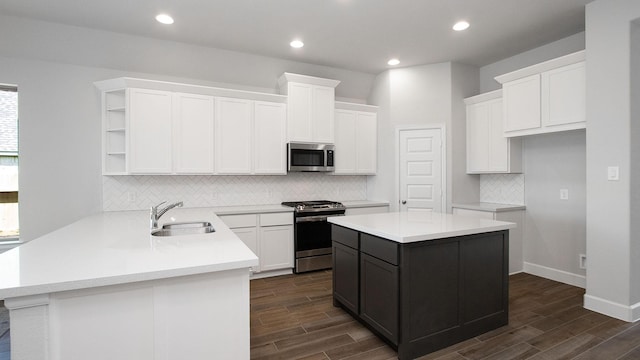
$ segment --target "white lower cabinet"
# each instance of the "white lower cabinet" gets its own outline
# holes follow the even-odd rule
[[[518,227],[509,230],[509,273],[523,272],[523,258],[524,210],[493,211],[489,210],[477,210],[457,207],[454,205],[452,209],[452,213],[458,215],[479,217],[485,219],[510,222],[516,223]]]
[[[251,270],[255,273],[266,272],[276,270],[292,269],[294,265],[293,222],[293,213],[289,212],[281,213],[244,214],[232,215],[220,215],[219,218],[259,257],[259,265]]]
[[[257,227],[249,227],[247,228],[235,228],[231,229],[243,242],[253,252],[257,255],[259,252]],[[257,273],[261,271],[260,264],[252,268],[253,272]]]
[[[293,225],[286,225],[284,226],[279,226],[261,227],[259,232],[260,254],[260,265],[261,271],[277,270],[279,269],[292,268],[294,259],[293,244]]]

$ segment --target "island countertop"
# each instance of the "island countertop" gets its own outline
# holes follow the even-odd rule
[[[407,243],[482,233],[511,229],[516,227],[515,223],[506,222],[441,213],[392,212],[388,213],[357,215],[338,217],[329,217],[327,221],[334,224],[377,236],[400,243]]]
[[[258,265],[258,258],[215,214],[212,209],[196,208],[192,209],[172,209],[160,219],[159,225],[169,222],[186,221],[210,221],[215,229],[214,233],[163,237],[150,236],[149,211],[105,212],[89,216],[4,253],[0,254],[0,299],[135,282],[245,268]]]

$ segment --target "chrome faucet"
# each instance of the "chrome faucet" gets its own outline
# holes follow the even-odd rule
[[[159,204],[151,207],[150,216],[150,222],[151,230],[158,228],[158,221],[165,213],[173,208],[178,207],[182,207],[184,202],[178,202],[170,204],[164,207],[159,209],[160,206],[166,203],[166,201],[164,201]]]

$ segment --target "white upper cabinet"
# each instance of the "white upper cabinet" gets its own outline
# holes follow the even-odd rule
[[[288,120],[288,132],[287,137],[292,141],[311,141],[312,135],[311,121],[312,97],[313,88],[310,84],[289,83],[287,87],[288,89]]]
[[[252,102],[248,100],[227,98],[216,98],[216,114],[215,118],[216,128],[215,144],[216,152],[216,173],[221,174],[250,174],[252,169],[252,135]]]
[[[543,73],[541,78],[542,92],[542,125],[548,127],[580,123],[584,124],[586,117],[586,81],[585,62],[581,62],[575,64],[569,65]]]
[[[503,119],[502,114],[503,110],[501,94],[503,91],[499,90],[465,99],[467,118],[466,134],[467,138],[467,173],[471,174],[486,173],[518,173],[522,171],[521,152],[521,139],[505,138],[503,134]]]
[[[580,129],[586,127],[585,106],[585,60],[584,50],[496,77],[496,80],[503,85],[504,134],[507,137]]]
[[[357,173],[375,175],[377,170],[377,113],[370,113],[358,112],[356,118],[356,127],[357,131],[356,142],[356,155]]]
[[[213,146],[214,128],[214,98],[210,96],[182,93],[173,93],[174,113],[173,119],[174,161],[173,168],[175,173],[208,174],[214,173],[214,150]]]
[[[286,145],[285,141],[286,105],[281,103],[276,103],[227,98],[216,98],[216,135],[215,139],[216,155],[216,174],[286,174]]]
[[[310,141],[324,143],[334,143],[334,130],[335,92],[334,87],[316,86],[314,85],[312,89],[312,100],[311,125],[312,135]]]
[[[355,140],[357,136],[356,127],[356,116],[355,111],[343,110],[337,109],[335,115],[335,130],[336,128],[335,139],[336,152],[335,159],[335,174],[356,174],[356,144]]]
[[[94,83],[102,92],[102,123],[103,175],[158,174],[286,174],[287,97],[280,95],[131,78],[115,78]],[[333,92],[329,95],[322,91],[314,92],[313,86],[309,92],[309,98],[318,97],[317,105],[330,98],[333,106]],[[328,131],[333,138],[333,125],[326,128],[315,126],[309,130],[325,138]],[[316,112],[326,112],[321,105]]]
[[[286,174],[286,105],[281,103],[276,103],[257,101],[254,104],[254,124],[253,128],[254,146],[254,174]]]
[[[129,173],[154,174],[171,173],[172,167],[172,93],[165,91],[138,89],[129,89]]]
[[[339,81],[289,73],[284,73],[279,80],[280,92],[288,96],[287,109],[287,121],[288,125],[287,136],[288,142],[334,143],[334,137],[335,86],[339,85]]]
[[[503,84],[504,101],[503,104],[505,117],[504,118],[504,128],[505,134],[522,130],[537,129],[541,127],[541,93],[540,74],[530,76]]]
[[[337,175],[374,175],[377,170],[377,114],[373,111],[377,111],[377,107],[365,105],[342,103],[336,103],[335,118],[335,169],[334,173]],[[362,108],[369,111],[352,110],[355,108]]]
[[[139,89],[129,89],[129,173],[136,174],[194,174],[213,173],[213,115],[214,108],[213,97],[182,93],[174,93],[166,91]]]

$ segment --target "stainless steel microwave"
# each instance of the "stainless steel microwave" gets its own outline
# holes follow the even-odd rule
[[[288,172],[330,172],[334,171],[334,160],[335,146],[331,144],[303,143],[288,143],[287,147],[288,149]]]

